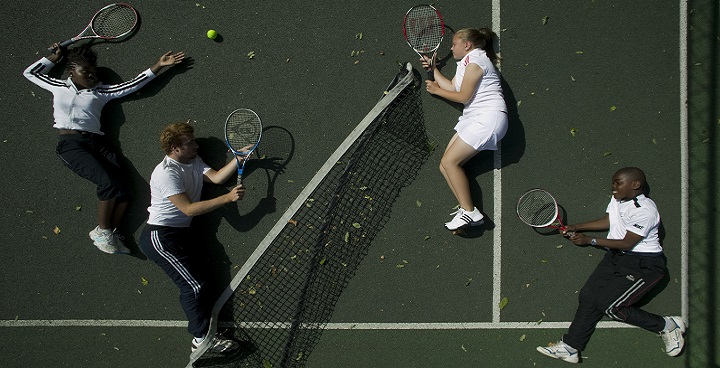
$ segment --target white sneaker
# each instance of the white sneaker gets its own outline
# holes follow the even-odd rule
[[[89,232],[89,236],[93,241],[94,245],[103,252],[110,254],[129,254],[130,250],[124,246],[121,241],[119,244],[116,242],[116,238],[115,234],[111,231],[107,229],[100,229],[97,227]]]
[[[453,213],[454,217],[450,222],[445,223],[445,227],[449,230],[453,231],[463,227],[470,226],[481,226],[484,222],[484,217],[476,207],[474,207],[472,212],[468,212],[461,207],[457,211]]]
[[[226,354],[231,353],[238,349],[240,346],[236,341],[229,339],[224,338],[219,335],[215,335],[209,345],[206,351],[211,353]],[[191,343],[191,352],[195,352],[204,339],[198,341],[195,337]]]
[[[571,363],[579,363],[579,351],[566,344],[562,340],[546,347],[537,347],[536,350],[541,353],[549,357],[562,360]]]
[[[114,230],[112,236],[113,234],[114,242],[115,244],[117,249],[116,254],[129,254],[131,253],[130,249],[125,246],[124,242],[126,237],[116,230]]]
[[[684,346],[684,339],[683,334],[685,333],[686,327],[684,322],[681,317],[672,316],[670,317],[666,317],[674,323],[675,327],[669,330],[661,331],[660,334],[663,340],[665,345],[665,349],[666,353],[670,356],[676,356],[680,354]]]

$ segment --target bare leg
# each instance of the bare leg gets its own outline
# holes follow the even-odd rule
[[[116,229],[118,228],[123,217],[125,211],[129,202],[125,201],[120,202],[116,201],[113,211],[112,215],[111,222],[112,229]]]
[[[475,156],[478,152],[472,147],[460,139],[459,140],[456,133],[451,140],[441,160],[440,169],[454,195],[462,208],[469,212],[473,211],[474,207],[469,187],[469,182],[462,166],[471,158]]]
[[[100,200],[98,207],[98,227],[101,229],[108,229],[112,230],[112,223],[111,223],[115,205],[115,198],[107,200]]]

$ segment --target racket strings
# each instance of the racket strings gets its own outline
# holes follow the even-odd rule
[[[405,33],[408,43],[419,52],[429,52],[437,48],[442,40],[444,32],[444,25],[441,18],[438,14],[436,10],[428,6],[422,6],[411,9],[406,16],[405,29]]]
[[[253,114],[241,112],[233,115],[228,120],[226,127],[226,136],[228,144],[235,150],[238,151],[246,147],[254,145],[259,141],[262,133],[262,127],[259,118]]]
[[[541,227],[552,224],[557,218],[558,211],[555,199],[547,192],[541,190],[537,190],[525,194],[518,202],[517,209],[517,213],[521,220],[531,226]]]
[[[98,13],[93,20],[92,25],[93,29],[98,36],[106,38],[113,38],[121,36],[131,31],[135,25],[137,20],[137,14],[132,8],[125,6],[117,6],[105,9]]]

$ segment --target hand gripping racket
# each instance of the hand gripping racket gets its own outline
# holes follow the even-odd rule
[[[566,227],[563,224],[558,205],[554,197],[548,192],[542,189],[533,189],[528,191],[520,197],[517,203],[517,215],[523,222],[530,226],[537,228],[555,228],[565,232]],[[572,236],[574,234],[569,231],[568,235]]]
[[[409,46],[422,57],[427,56],[432,53],[431,61],[429,65],[428,74],[428,79],[434,81],[434,71],[436,54],[444,35],[444,23],[442,17],[437,9],[430,5],[418,5],[409,9],[404,17],[403,28],[405,38]]]
[[[108,5],[97,11],[89,23],[81,33],[70,39],[60,42],[59,47],[64,48],[80,40],[87,39],[93,39],[116,40],[128,35],[134,30],[138,23],[138,16],[137,12],[132,6],[122,3],[115,3]],[[55,51],[51,47],[49,51]]]
[[[227,145],[235,157],[238,168],[237,177],[238,184],[242,185],[244,167],[250,156],[257,147],[261,139],[262,133],[262,124],[258,115],[253,111],[249,109],[237,109],[227,117],[225,125],[225,137]]]

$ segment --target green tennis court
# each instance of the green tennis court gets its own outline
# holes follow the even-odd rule
[[[522,224],[515,215],[515,201],[525,190],[541,186],[555,195],[571,223],[602,217],[610,195],[610,178],[619,167],[639,166],[647,173],[651,192],[663,218],[663,239],[670,276],[644,308],[661,315],[681,315],[689,320],[686,351],[674,359],[663,353],[661,339],[649,332],[604,320],[583,353],[583,366],[711,367],[720,365],[718,354],[717,218],[718,64],[719,7],[714,1],[518,1],[436,2],[449,29],[489,26],[499,34],[505,97],[510,109],[510,128],[498,153],[482,152],[467,165],[474,198],[491,221],[488,226],[454,236],[442,227],[456,203],[438,171],[440,156],[460,112],[456,107],[423,93],[422,102],[428,138],[435,148],[410,184],[401,190],[385,223],[339,299],[326,328],[307,357],[306,367],[552,367],[565,365],[536,353],[535,347],[559,340],[574,315],[579,288],[603,255],[599,249],[577,247],[558,236],[541,234]],[[142,17],[139,31],[129,41],[96,45],[106,80],[117,81],[134,77],[167,50],[184,51],[194,59],[182,67],[167,70],[137,94],[107,106],[103,112],[108,134],[125,157],[134,192],[125,225],[137,238],[147,217],[150,172],[163,156],[157,141],[160,130],[169,122],[192,119],[205,161],[216,167],[226,162],[222,125],[229,111],[251,107],[267,125],[285,129],[293,138],[296,152],[274,184],[274,208],[262,200],[271,184],[262,170],[252,170],[244,181],[249,190],[244,202],[195,219],[195,228],[208,234],[204,245],[222,290],[333,152],[372,109],[403,61],[419,62],[402,37],[402,17],[413,2],[347,1],[284,3],[210,0],[133,3]],[[184,367],[188,362],[190,340],[174,284],[130,243],[134,256],[112,256],[98,252],[86,236],[95,224],[95,189],[65,169],[54,154],[51,95],[23,79],[22,70],[46,53],[46,46],[79,32],[103,1],[47,3],[10,1],[5,6],[7,17],[1,75],[6,82],[0,104],[8,114],[0,141],[5,171],[0,183],[5,206],[0,214],[3,274],[0,289],[0,330],[5,338],[0,358],[4,365],[23,367]],[[224,187],[207,187],[206,196],[221,193]],[[205,38],[209,28],[221,35],[216,41]],[[452,75],[453,61],[444,69]]]

